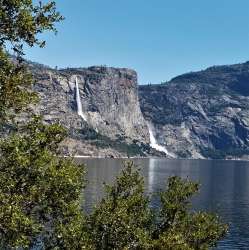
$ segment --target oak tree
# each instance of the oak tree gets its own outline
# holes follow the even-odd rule
[[[161,209],[154,209],[150,207],[152,195],[145,196],[145,178],[140,176],[140,167],[132,162],[126,162],[122,171],[113,186],[103,184],[106,191],[106,198],[101,199],[99,205],[95,205],[93,211],[87,219],[86,232],[88,229],[88,249],[101,249],[106,250],[113,249],[123,249],[156,250],[166,249],[169,250],[191,250],[208,249],[216,245],[218,240],[227,233],[227,225],[221,222],[217,209],[214,213],[203,211],[194,212],[189,209],[191,205],[190,198],[199,192],[198,186],[200,182],[195,183],[181,178],[176,175],[170,176],[166,181],[165,189],[158,190],[156,195],[160,202]]]
[[[30,249],[35,246],[39,246],[39,249],[81,249],[83,232],[82,227],[84,218],[83,214],[82,191],[84,187],[85,165],[76,165],[71,157],[64,158],[60,151],[59,144],[66,137],[66,132],[58,122],[53,124],[46,124],[42,121],[42,117],[31,113],[28,108],[28,104],[33,104],[38,101],[38,95],[31,90],[34,82],[34,78],[21,58],[24,54],[23,47],[24,42],[30,46],[37,45],[43,47],[45,43],[37,40],[37,34],[45,30],[56,32],[55,23],[63,19],[59,12],[56,12],[55,1],[43,5],[40,1],[36,7],[31,0],[0,0],[0,127],[1,131],[0,152],[0,249]],[[11,57],[6,51],[6,43],[10,44],[17,57]],[[22,123],[16,116],[17,112],[27,112]]]

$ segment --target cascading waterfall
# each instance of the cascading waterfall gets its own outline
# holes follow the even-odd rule
[[[151,126],[147,126],[149,127],[150,141],[150,146],[155,149],[162,152],[167,153],[165,154],[171,157],[171,158],[175,158],[175,155],[171,153],[169,153],[167,149],[164,147],[158,144],[157,143],[157,142],[150,127]]]
[[[87,121],[86,117],[83,113],[82,109],[82,105],[80,96],[78,83],[77,76],[76,77],[75,81],[76,87],[76,95],[77,109],[77,113],[86,121]]]

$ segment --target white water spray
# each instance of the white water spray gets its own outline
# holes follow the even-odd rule
[[[155,149],[159,151],[163,152],[167,155],[173,158],[175,158],[175,155],[171,153],[169,153],[167,149],[164,147],[158,144],[157,143],[157,142],[150,127],[148,126],[149,127],[150,141],[150,146]]]
[[[80,97],[79,88],[78,84],[77,75],[75,80],[76,88],[76,95],[77,109],[77,113],[86,121],[87,121],[86,117],[83,113],[82,109],[82,105]]]

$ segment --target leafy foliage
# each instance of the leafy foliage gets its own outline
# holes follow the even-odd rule
[[[133,167],[133,163],[126,162],[127,164],[122,172],[120,178],[116,177],[116,183],[112,186],[105,184],[103,184],[106,190],[107,196],[106,198],[100,201],[100,206],[95,206],[93,213],[89,215],[88,221],[89,229],[89,243],[92,249],[127,249],[128,246],[132,249],[139,249],[143,244],[143,240],[148,233],[154,220],[154,215],[149,210],[148,206],[150,199],[149,197],[144,198],[143,193],[145,189],[144,178],[140,178],[138,171],[132,173]],[[148,232],[144,232],[145,228]]]
[[[17,112],[23,110],[27,110],[27,105],[38,101],[38,95],[31,90],[30,86],[31,87],[33,83],[33,78],[31,74],[27,71],[26,67],[22,63],[16,64],[12,61],[9,60],[9,56],[4,50],[4,49],[0,47],[0,120],[4,121],[8,120],[10,113],[12,116]],[[9,113],[11,109],[13,112]]]
[[[100,201],[100,205],[96,205],[93,212],[88,216],[86,230],[88,233],[88,249],[138,249],[143,250],[170,249],[208,249],[212,246],[216,246],[217,240],[227,233],[227,226],[220,222],[220,218],[218,215],[218,210],[214,213],[202,211],[198,212],[192,212],[188,209],[191,205],[189,198],[198,193],[200,182],[195,183],[191,182],[186,179],[182,179],[176,175],[171,176],[167,179],[165,189],[157,191],[157,196],[161,202],[161,210],[155,210],[150,207],[150,203],[152,196],[145,196],[145,178],[139,175],[140,168],[132,162],[126,162],[122,171],[120,177],[116,177],[116,183],[112,186],[103,183],[106,190],[107,196]]]
[[[70,137],[82,140],[85,140],[96,146],[100,148],[112,148],[120,152],[124,152],[129,156],[146,156],[145,152],[149,154],[149,153],[153,153],[153,152],[149,144],[143,144],[145,143],[138,144],[138,141],[134,140],[129,144],[125,142],[125,138],[119,135],[117,135],[117,139],[114,140],[107,136],[97,132],[92,128],[87,126],[74,133],[70,132]]]
[[[191,152],[188,150],[184,151],[178,151],[175,153],[179,156],[178,157],[182,158],[186,158],[191,157],[192,153],[191,155]]]
[[[47,125],[42,122],[42,117],[34,115],[28,118],[28,114],[25,114],[24,122],[15,116],[18,111],[29,111],[27,104],[35,104],[38,100],[37,94],[32,91],[33,78],[20,56],[24,54],[22,49],[23,43],[32,46],[36,44],[43,48],[45,43],[38,40],[36,35],[44,30],[51,30],[55,32],[54,23],[63,20],[55,8],[55,1],[44,5],[40,1],[38,6],[34,6],[32,0],[1,0],[0,5],[0,113],[1,133],[6,135],[0,139],[0,153],[1,157],[0,166],[0,249],[30,249],[35,246],[42,249],[80,249],[82,245],[83,233],[82,227],[84,218],[83,214],[82,191],[84,187],[85,165],[75,165],[73,158],[63,158],[59,149],[59,144],[66,137],[66,132],[58,123]],[[5,48],[7,42],[11,44],[17,58],[10,57]]]
[[[77,223],[81,223],[83,219],[82,210],[82,205],[77,201],[81,200],[84,183],[85,170],[84,165],[75,165],[72,158],[67,158],[59,157],[59,143],[66,137],[66,132],[59,124],[47,125],[41,122],[40,117],[34,117],[31,121],[26,124],[19,126],[19,134],[14,134],[7,138],[2,139],[0,143],[1,156],[0,171],[0,195],[1,199],[0,208],[0,248],[3,247],[15,248],[20,246],[28,248],[37,244],[43,244],[46,249],[52,246],[63,246],[64,243],[62,239],[58,239],[58,235],[77,219]]]
[[[166,190],[159,190],[158,195],[160,197],[162,208],[159,214],[160,221],[156,231],[158,239],[157,245],[158,249],[208,249],[212,246],[216,246],[218,238],[227,233],[227,226],[220,222],[220,218],[218,215],[218,208],[215,213],[205,212],[207,211],[192,212],[187,209],[191,206],[189,198],[199,193],[198,187],[201,182],[194,183],[186,179],[182,179],[176,175],[169,177],[166,182]]]
[[[41,33],[45,30],[51,30],[56,33],[57,32],[54,26],[54,22],[59,22],[63,19],[59,12],[56,12],[55,1],[50,2],[45,5],[44,6],[40,0],[38,6],[34,5],[32,0],[1,0],[0,7],[0,22],[1,26],[0,31],[0,47],[3,47],[7,41],[12,44],[13,50],[19,54],[23,54],[22,48],[24,43],[25,43],[32,47],[36,44],[44,48],[45,42],[40,42],[38,38],[37,39],[37,34]]]
[[[20,56],[24,55],[23,50],[23,44],[25,43],[30,46],[38,45],[42,48],[45,44],[45,42],[40,42],[36,35],[45,30],[51,30],[56,33],[57,32],[54,26],[56,22],[60,22],[63,18],[58,11],[56,13],[55,2],[51,2],[43,5],[40,0],[38,6],[34,5],[32,0],[2,0],[0,3],[0,120],[8,120],[7,112],[9,112],[11,108],[14,112],[8,114],[12,115],[16,112],[22,110],[27,107],[28,104],[37,102],[38,100],[37,94],[32,91],[30,87],[33,85],[33,77],[29,72]],[[11,61],[9,56],[5,51],[6,43],[10,43],[14,52],[15,52],[18,57],[16,58],[15,62]]]
[[[225,159],[231,157],[241,158],[245,155],[249,155],[249,149],[242,149],[236,148],[238,149],[218,149],[220,150],[203,149],[202,148],[201,153],[205,158],[216,159]]]

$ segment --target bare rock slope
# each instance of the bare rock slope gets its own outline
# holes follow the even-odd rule
[[[75,150],[85,155],[99,156],[103,153],[102,157],[111,154],[115,156],[126,156],[126,153],[121,153],[112,149],[107,150],[108,146],[104,147],[99,147],[97,143],[88,147],[85,145],[89,143],[89,139],[97,139],[101,136],[106,139],[107,137],[114,141],[118,139],[124,143],[131,144],[134,140],[144,143],[144,145],[149,143],[149,135],[148,128],[141,112],[138,97],[138,91],[137,76],[136,72],[130,69],[120,69],[104,67],[104,66],[84,68],[71,68],[60,70],[54,70],[39,64],[31,63],[30,68],[36,79],[35,89],[39,94],[41,100],[39,104],[35,107],[36,111],[43,114],[46,122],[50,123],[58,119],[69,132],[69,136],[70,142],[64,144],[70,152]],[[76,91],[75,80],[77,76],[83,113],[86,118],[86,122],[82,117],[77,114]],[[91,138],[87,137],[90,131],[85,128],[89,128],[91,133]]]
[[[171,152],[182,157],[192,157],[196,158],[209,157],[208,150],[248,150],[247,154],[249,155],[249,62],[238,64],[212,67],[199,72],[192,72],[178,76],[166,83],[155,85],[144,85],[138,86],[136,72],[130,69],[121,69],[98,66],[86,68],[71,68],[60,70],[54,70],[31,62],[30,67],[37,80],[35,87],[39,94],[42,102],[35,108],[44,115],[44,119],[49,123],[59,119],[70,134],[64,144],[66,151],[71,152],[76,151],[82,155],[109,157],[139,156],[149,156],[154,155],[163,156],[152,150],[149,144],[149,131],[147,124],[153,127],[154,135],[158,143],[166,148]],[[77,76],[84,119],[77,114],[76,91],[75,80]]]
[[[141,109],[145,119],[150,120],[155,126],[157,133],[156,138],[168,148],[174,151],[191,153],[195,157],[200,157],[200,152],[207,150],[218,150],[239,149],[248,148],[249,144],[249,62],[245,63],[225,66],[215,66],[199,72],[192,72],[175,77],[171,81],[157,85],[152,85],[140,86],[139,93]]]

